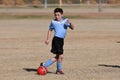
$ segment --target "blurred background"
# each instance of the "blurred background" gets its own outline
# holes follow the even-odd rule
[[[63,8],[65,12],[67,17],[78,18],[92,18],[90,17],[95,18],[120,18],[120,0],[0,0],[0,17],[1,19],[6,18],[14,18],[12,17],[17,18],[15,17],[20,18],[37,18],[46,17],[48,18],[52,16],[53,9],[56,7],[61,7]],[[99,14],[100,13],[102,14]]]
[[[100,2],[104,4],[112,4],[116,5],[120,4],[120,0],[0,0],[0,5],[1,7],[10,6],[37,6],[35,7],[39,6],[37,7],[42,6],[45,4],[47,4],[47,6],[58,6],[59,3],[59,6],[66,6],[64,5],[69,6],[74,4],[75,5],[79,4],[77,5],[82,4],[93,4],[91,5],[95,4],[93,5],[97,4],[101,3]]]

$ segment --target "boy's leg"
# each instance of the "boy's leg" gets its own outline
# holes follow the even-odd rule
[[[53,63],[57,61],[56,58],[51,58],[53,59],[50,59],[43,64],[43,66],[48,67],[53,64]]]
[[[59,55],[59,57],[57,61],[57,69],[56,74],[64,74],[62,71],[62,66],[63,54]]]

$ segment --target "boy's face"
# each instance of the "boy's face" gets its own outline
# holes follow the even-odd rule
[[[58,22],[59,21],[61,20],[63,15],[59,12],[55,12],[57,13],[54,13],[55,18]]]

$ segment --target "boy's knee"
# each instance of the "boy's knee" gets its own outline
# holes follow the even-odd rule
[[[63,59],[63,55],[61,55],[60,54],[59,59]]]
[[[56,55],[55,58],[57,61],[59,59],[59,55]]]
[[[63,58],[63,54],[59,55],[56,55],[56,57],[54,57],[58,60],[62,60]]]

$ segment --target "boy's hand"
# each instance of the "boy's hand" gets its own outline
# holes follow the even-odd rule
[[[74,30],[74,26],[68,19],[68,21],[70,25],[70,29]]]
[[[47,41],[46,39],[45,44],[48,45],[50,41],[48,39]]]

